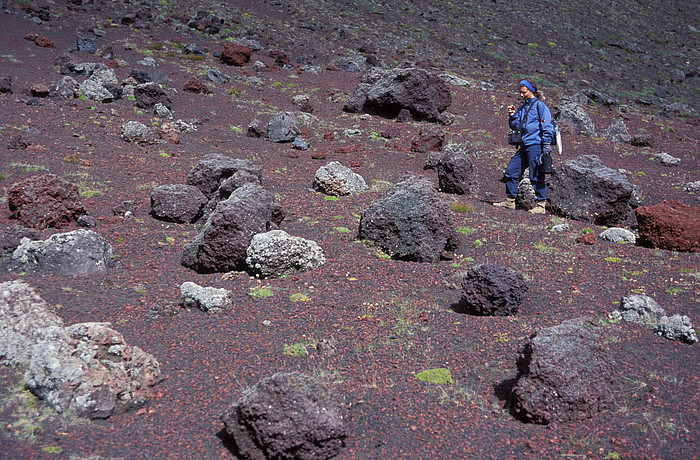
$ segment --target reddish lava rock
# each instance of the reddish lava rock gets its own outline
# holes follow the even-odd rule
[[[46,37],[42,36],[38,36],[35,41],[36,45],[40,47],[49,48],[53,48],[54,46],[54,41]]]
[[[576,241],[585,245],[592,245],[596,244],[597,237],[595,233],[591,232],[589,233],[585,233],[577,237]]]
[[[221,54],[220,60],[225,64],[237,66],[242,66],[248,62],[252,54],[252,50],[245,46],[237,44],[226,44]]]
[[[198,94],[207,94],[211,92],[210,90],[199,78],[193,77],[184,85],[183,90],[187,92]]]
[[[679,251],[700,252],[700,208],[688,205],[675,201],[665,201],[661,203],[647,207],[641,207],[636,210],[636,214],[641,244],[658,248]]]
[[[32,177],[13,185],[8,192],[8,203],[12,218],[18,219],[20,223],[30,228],[43,229],[50,227],[61,228],[76,220],[78,216],[85,214],[85,210],[80,200],[79,190],[77,186],[53,174],[47,174]]]

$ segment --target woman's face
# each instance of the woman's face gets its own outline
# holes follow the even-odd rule
[[[527,100],[535,96],[534,95],[527,87],[521,85],[519,91],[520,96],[523,100]]]

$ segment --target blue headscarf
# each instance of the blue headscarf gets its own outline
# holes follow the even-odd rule
[[[534,85],[530,82],[527,80],[524,79],[519,82],[520,87],[521,86],[524,86],[530,90],[533,94],[536,93],[536,89]]]

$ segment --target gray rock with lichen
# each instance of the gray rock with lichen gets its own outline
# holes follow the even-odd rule
[[[661,317],[657,326],[656,331],[659,335],[671,340],[679,341],[690,344],[698,343],[698,339],[694,328],[689,317],[680,315],[674,315],[670,317],[665,316]]]

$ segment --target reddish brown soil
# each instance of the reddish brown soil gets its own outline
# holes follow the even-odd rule
[[[287,69],[255,74],[248,68],[224,67],[209,53],[204,61],[185,60],[168,40],[199,44],[219,52],[225,42],[200,35],[184,36],[159,22],[144,30],[104,24],[109,11],[71,10],[61,1],[50,7],[62,17],[37,26],[18,13],[20,4],[7,1],[12,14],[0,13],[0,76],[13,75],[14,94],[0,95],[0,170],[4,189],[34,173],[52,172],[80,185],[88,212],[99,220],[95,230],[110,240],[120,258],[121,268],[106,275],[70,278],[0,274],[0,280],[24,279],[42,295],[66,322],[108,321],[132,343],[153,354],[162,365],[165,380],[157,386],[158,397],[139,411],[90,422],[26,415],[33,410],[16,399],[21,374],[0,366],[0,458],[86,457],[113,458],[230,458],[232,452],[217,434],[223,428],[218,415],[249,386],[279,371],[301,371],[321,376],[347,397],[352,434],[338,458],[615,458],[698,458],[698,347],[667,340],[640,326],[607,322],[607,316],[625,294],[640,293],[652,296],[671,314],[684,314],[700,325],[699,255],[599,242],[591,246],[575,243],[585,228],[603,229],[571,220],[568,232],[552,233],[549,228],[565,219],[494,208],[490,203],[502,197],[501,172],[512,152],[505,142],[505,107],[517,99],[510,72],[490,92],[452,86],[455,123],[445,128],[449,142],[473,142],[481,151],[476,163],[481,189],[477,197],[443,196],[453,207],[463,240],[452,261],[424,264],[386,260],[372,247],[354,240],[361,212],[405,173],[422,174],[426,155],[409,152],[411,141],[422,125],[342,113],[343,100],[354,90],[361,74],[324,69],[319,75]],[[189,170],[210,151],[251,160],[262,166],[264,183],[289,213],[281,227],[290,234],[317,241],[329,261],[319,269],[284,279],[259,280],[242,273],[200,275],[179,265],[183,246],[195,236],[200,226],[162,223],[148,216],[150,191],[156,185],[184,182]],[[521,424],[508,413],[503,396],[516,373],[515,358],[518,347],[534,331],[585,314],[601,319],[616,365],[616,405],[592,420],[563,426]],[[133,66],[150,52],[170,77],[175,118],[201,120],[198,132],[182,135],[180,144],[132,145],[118,138],[121,126],[128,121],[156,122],[149,113],[137,113],[129,99],[106,104],[80,100],[42,99],[39,106],[26,105],[28,88],[37,83],[52,85],[61,77],[52,66],[55,57],[73,47],[76,29],[97,25],[104,28],[117,56]],[[684,184],[699,179],[697,117],[661,118],[657,110],[625,100],[624,120],[632,134],[651,133],[654,148],[639,148],[581,136],[566,136],[564,158],[596,153],[609,167],[622,168],[651,205],[667,198],[698,206],[696,197],[681,190]],[[472,317],[454,312],[460,273],[473,263],[492,263],[522,271],[532,286],[517,316],[507,318]],[[296,109],[292,97],[309,93],[314,111],[304,133],[312,148],[303,152],[243,135],[250,121]],[[331,202],[310,189],[315,170],[333,159],[351,167],[373,186],[369,192]],[[185,281],[232,290],[235,298],[234,312],[212,315],[178,308],[179,286]],[[258,76],[264,83],[259,87],[241,82],[211,86],[212,95],[184,93],[183,84],[209,67],[219,67],[232,77]],[[310,344],[308,357],[285,355],[285,345],[335,339],[335,354],[322,355]],[[450,369],[455,383],[441,387],[416,380],[415,373],[439,366]],[[618,111],[591,105],[586,109],[601,130],[619,116]],[[680,167],[670,168],[649,159],[661,151],[682,159]],[[19,133],[32,143],[26,150],[5,150],[8,140]],[[116,217],[112,210],[128,199],[136,203],[133,217]],[[22,37],[32,33],[53,39],[55,48],[43,48]],[[250,293],[259,286],[269,287],[274,296],[255,299]],[[100,62],[97,56],[72,53],[75,62]],[[358,126],[362,136],[348,139],[342,131]],[[309,301],[291,302],[291,294],[307,294]],[[376,134],[394,129],[395,137],[386,141]],[[281,18],[269,12],[268,22],[280,27]],[[266,51],[252,57],[273,65]],[[1,224],[11,223],[8,209],[0,215]],[[310,158],[319,151],[328,154],[325,161]],[[27,421],[39,427],[28,438]],[[128,66],[116,70],[120,78],[128,76]],[[166,43],[161,51],[154,48],[154,42]]]

